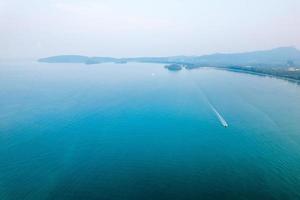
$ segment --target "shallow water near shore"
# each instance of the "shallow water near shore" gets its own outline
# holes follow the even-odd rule
[[[86,65],[78,64],[45,64],[33,62],[0,63],[0,199],[6,200],[19,199],[102,199],[106,200],[125,199],[131,200],[150,199],[294,199],[300,199],[300,85],[278,79],[209,68],[172,72],[157,64],[142,64],[138,63]],[[227,128],[223,127],[211,104],[228,124]]]

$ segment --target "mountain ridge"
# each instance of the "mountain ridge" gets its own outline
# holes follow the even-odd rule
[[[222,67],[234,65],[245,66],[269,66],[273,67],[284,66],[300,65],[300,51],[296,48],[292,46],[288,47],[280,47],[269,50],[252,51],[248,52],[236,53],[218,53],[199,56],[180,56],[158,57],[139,57],[127,58],[99,57],[91,57],[79,55],[61,55],[38,59],[39,62],[54,63],[77,63],[94,64],[111,62],[120,63],[133,62],[156,63],[160,63],[167,64],[171,63],[180,64],[187,64],[194,65]]]

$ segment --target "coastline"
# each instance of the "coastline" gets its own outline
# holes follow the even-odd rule
[[[247,70],[239,69],[233,69],[225,67],[214,67],[212,68],[223,70],[235,72],[239,73],[252,74],[252,75],[265,76],[278,79],[284,80],[290,82],[295,83],[299,85],[300,85],[300,80],[286,77],[273,75],[265,73],[251,71]]]

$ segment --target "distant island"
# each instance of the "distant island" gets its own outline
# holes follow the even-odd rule
[[[160,57],[147,57],[125,58],[101,57],[92,57],[77,55],[62,55],[38,59],[39,62],[52,63],[82,63],[87,65],[105,63],[111,63],[124,64],[129,62],[154,63],[165,64],[165,68],[172,71],[178,71],[184,68],[189,70],[201,67],[214,67],[231,70],[235,70],[245,72],[251,72],[286,78],[296,80],[300,80],[300,51],[293,47],[282,47],[264,51],[258,51],[242,53],[237,53],[227,54],[221,53],[199,56],[182,56]]]
[[[182,68],[182,65],[178,64],[168,64],[170,65],[165,65],[165,68],[171,71],[177,71],[182,70],[183,66]]]

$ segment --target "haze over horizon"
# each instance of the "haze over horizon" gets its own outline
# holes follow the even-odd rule
[[[0,14],[1,32],[0,43],[2,47],[0,51],[0,59],[13,58],[25,58],[30,57],[35,58],[63,54],[78,54],[92,56],[112,56],[116,57],[149,56],[196,55],[201,55],[219,52],[228,53],[270,49],[283,46],[293,46],[300,49],[300,0],[268,0],[264,1],[254,0],[250,2],[245,0],[233,0],[223,1],[219,0],[205,1],[190,0],[182,2],[178,0],[167,0],[162,2],[155,0],[146,2],[134,0],[125,1],[115,0],[108,1],[104,0],[97,1],[93,0],[77,0],[73,1],[69,0],[60,1],[56,0],[48,0],[41,2],[33,0],[23,2],[12,0],[8,2],[0,1]]]

